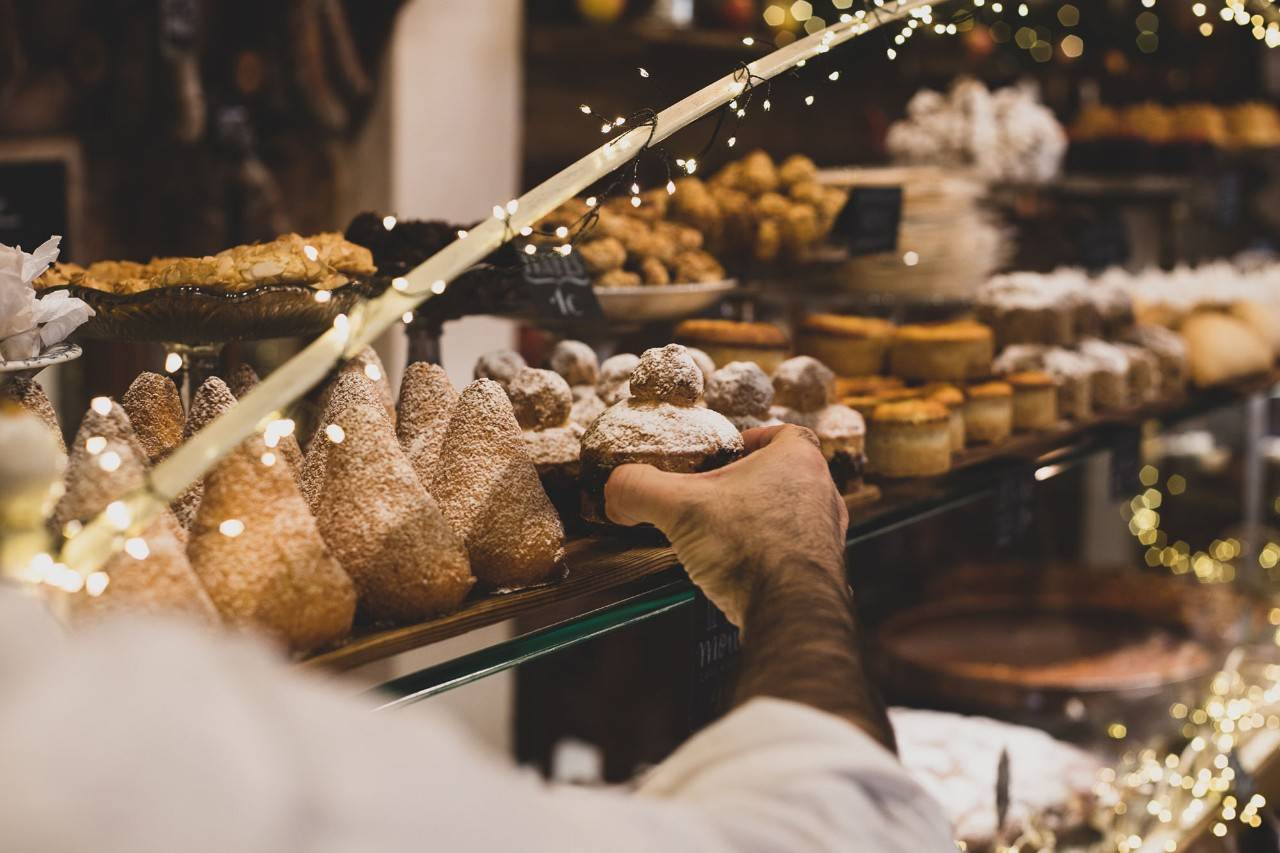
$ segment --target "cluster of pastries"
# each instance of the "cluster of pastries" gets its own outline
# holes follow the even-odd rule
[[[110,581],[98,595],[77,595],[70,605],[77,620],[91,620],[116,611],[177,611],[207,622],[258,631],[300,654],[341,643],[356,624],[388,625],[415,622],[457,610],[474,588],[491,592],[549,582],[562,571],[564,527],[539,483],[537,468],[506,392],[492,380],[478,380],[457,393],[437,365],[411,364],[397,399],[370,349],[348,363],[323,390],[317,428],[302,449],[292,420],[279,420],[242,442],[103,568]],[[247,366],[230,376],[231,386],[215,376],[202,384],[186,410],[171,379],[154,373],[141,373],[119,403],[97,397],[69,449],[65,492],[54,512],[55,527],[67,533],[97,515],[111,502],[144,486],[148,469],[236,403],[231,385],[242,394],[258,380]],[[17,382],[2,392],[57,427],[49,403],[34,383]]]
[[[724,279],[726,271],[718,258],[749,258],[762,263],[790,263],[801,259],[828,237],[835,219],[847,200],[847,191],[821,185],[817,179],[817,168],[809,158],[797,154],[778,164],[764,151],[755,151],[725,166],[707,181],[691,175],[672,182],[673,193],[662,187],[606,200],[599,208],[597,221],[576,246],[598,287],[610,287],[707,282]],[[540,221],[534,243],[550,242],[557,229],[571,229],[592,211],[586,200],[574,198]]]
[[[371,253],[364,247],[348,241],[335,231],[307,236],[289,233],[269,242],[232,247],[211,256],[188,258],[170,257],[153,259],[146,263],[130,261],[99,261],[84,267],[67,263],[56,263],[34,282],[37,289],[74,285],[110,293],[129,294],[167,287],[190,286],[237,292],[265,285],[286,284],[304,285],[321,290],[331,290],[347,284],[355,278],[369,276],[376,272]]]
[[[1200,143],[1226,149],[1275,147],[1280,144],[1280,110],[1266,102],[1248,102],[1232,106],[1221,106],[1204,102],[1187,103],[1169,107],[1149,101],[1118,108],[1101,104],[1084,106],[1069,129],[1073,141],[1090,142],[1121,139],[1137,139],[1156,146],[1177,143]]]
[[[908,103],[906,117],[890,126],[885,144],[897,162],[909,164],[931,164],[972,169],[981,179],[1044,183],[1057,175],[1067,146],[1066,134],[1050,109],[1041,104],[1034,90],[1020,85],[989,91],[982,82],[969,78],[958,79],[947,94],[927,89],[917,92]]]

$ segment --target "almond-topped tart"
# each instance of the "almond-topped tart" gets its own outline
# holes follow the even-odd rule
[[[879,405],[873,413],[867,440],[868,466],[873,473],[895,478],[929,476],[945,473],[950,469],[952,449],[948,408],[941,403],[925,400],[909,400]]]
[[[1025,371],[1011,374],[1004,378],[1013,389],[1013,428],[1017,431],[1031,431],[1050,429],[1058,422],[1057,402],[1057,386],[1053,377],[1044,371]]]
[[[815,357],[841,376],[852,377],[878,374],[883,370],[887,352],[896,327],[888,321],[878,318],[821,313],[810,315],[801,322],[796,337],[796,352]]]
[[[581,439],[582,516],[590,522],[608,523],[604,505],[604,487],[613,468],[626,463],[647,463],[667,472],[690,473],[713,470],[742,457],[745,449],[739,431],[727,418],[712,409],[696,405],[704,393],[702,372],[681,345],[671,344],[659,349],[649,349],[641,356],[629,379],[630,396],[601,413]]]
[[[705,352],[715,364],[727,364],[734,361],[754,361],[767,373],[772,373],[790,353],[790,341],[785,332],[778,327],[768,323],[741,322],[719,319],[693,319],[680,322],[675,331],[675,337],[681,342],[698,348]]]
[[[931,325],[905,325],[896,330],[889,354],[889,372],[906,380],[923,382],[942,381],[951,382],[990,376],[994,351],[994,340],[991,328],[971,320]]]

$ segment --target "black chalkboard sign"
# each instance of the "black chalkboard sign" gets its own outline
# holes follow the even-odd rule
[[[901,187],[857,187],[851,190],[845,206],[838,215],[833,227],[832,239],[845,245],[852,256],[897,251],[902,214],[903,194]]]
[[[74,249],[68,236],[71,230],[69,203],[69,168],[65,160],[35,160],[25,162],[0,162],[0,243],[31,251],[53,235],[62,235],[61,257],[69,257]]]
[[[537,316],[548,319],[565,320],[593,320],[603,316],[592,286],[591,279],[580,256],[576,252],[563,256],[557,253],[541,253],[526,260],[521,267],[521,278],[527,286],[530,300]]]

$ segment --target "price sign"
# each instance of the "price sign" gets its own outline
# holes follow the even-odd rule
[[[521,267],[521,277],[526,285],[535,313],[542,318],[562,320],[593,320],[603,316],[588,273],[581,258],[575,253],[563,256],[553,252],[528,259]]]
[[[846,204],[838,215],[833,227],[833,239],[843,242],[852,255],[861,255],[896,251],[902,215],[903,193],[901,187],[858,187],[851,190]]]
[[[694,623],[692,728],[696,730],[716,719],[724,710],[727,704],[727,695],[731,682],[730,676],[740,651],[739,632],[702,593],[698,592],[695,600]]]

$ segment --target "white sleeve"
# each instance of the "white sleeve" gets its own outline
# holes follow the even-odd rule
[[[10,632],[4,600],[0,600],[0,643],[26,647],[25,665],[0,668],[0,849],[61,853],[92,849],[100,853],[304,853],[430,851],[560,853],[565,850],[619,853],[660,850],[735,853],[742,851],[944,851],[953,849],[939,812],[885,750],[845,722],[790,703],[761,699],[742,707],[686,744],[647,778],[635,794],[550,787],[480,749],[449,721],[420,708],[377,714],[322,679],[302,677],[251,644],[166,625],[117,624],[81,637],[66,648],[26,645]]]

